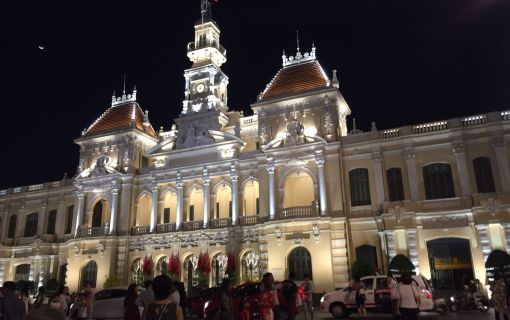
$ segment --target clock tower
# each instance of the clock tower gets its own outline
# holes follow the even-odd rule
[[[219,131],[228,123],[227,90],[228,78],[222,71],[220,67],[226,60],[226,51],[220,44],[220,31],[216,23],[212,20],[210,0],[201,0],[201,18],[195,25],[195,40],[187,45],[187,56],[193,64],[191,68],[184,71],[185,85],[185,97],[182,111],[176,122],[178,129],[176,145],[178,149],[193,147],[214,143],[213,139],[208,130]]]

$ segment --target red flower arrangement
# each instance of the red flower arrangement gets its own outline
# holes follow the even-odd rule
[[[179,274],[180,268],[179,256],[178,255],[176,256],[171,256],[168,262],[168,272],[172,274],[177,275]]]
[[[144,273],[148,275],[152,273],[152,271],[153,265],[152,260],[150,257],[146,256],[143,261],[142,265],[142,269]]]
[[[203,272],[207,274],[211,272],[210,260],[208,254],[206,253],[199,255],[197,266],[198,271]]]

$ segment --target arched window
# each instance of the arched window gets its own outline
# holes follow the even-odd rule
[[[198,188],[195,188],[191,193],[189,197],[189,205],[187,215],[187,221],[199,221],[203,220],[203,205],[204,195],[202,190]]]
[[[256,281],[260,280],[260,256],[255,250],[251,250],[244,253],[241,258],[241,282],[252,281]]]
[[[97,273],[97,265],[95,261],[91,260],[83,267],[82,272],[82,285],[85,285],[85,283],[89,282],[94,289],[96,287]]]
[[[134,283],[139,285],[143,285],[144,280],[143,263],[142,258],[138,258],[133,261],[133,262],[131,266],[131,283]]]
[[[163,205],[163,215],[160,219],[161,223],[166,224],[171,223],[175,223],[176,221],[177,205],[177,195],[173,192],[169,192],[165,195]]]
[[[495,193],[495,185],[494,183],[490,159],[486,157],[480,157],[473,160],[473,164],[477,189],[477,193]]]
[[[356,253],[356,257],[357,261],[363,262],[372,267],[375,268],[378,266],[377,259],[376,247],[372,245],[362,245],[357,247],[356,247],[355,251]]]
[[[259,184],[256,180],[252,180],[245,184],[243,194],[243,208],[244,216],[248,216],[259,215],[260,208],[259,203]]]
[[[314,191],[314,186],[312,178],[306,173],[299,170],[289,174],[285,179],[284,196],[284,208],[287,208],[301,206],[312,206],[314,202],[315,198]]]
[[[312,265],[311,256],[309,252],[306,248],[302,247],[297,247],[291,251],[288,257],[288,264],[289,272],[295,272],[296,276],[295,280],[304,280],[304,275],[308,274],[311,280],[313,278],[312,269]]]
[[[159,258],[156,264],[156,271],[157,275],[169,275],[170,277],[168,269],[169,257],[167,256],[163,256]]]
[[[14,215],[10,217],[9,221],[8,238],[12,238],[11,239],[15,237],[16,228],[17,222],[17,215]]]
[[[194,255],[189,255],[185,260],[183,264],[183,281],[186,287],[186,291],[189,292],[190,289],[198,285],[199,277],[199,275],[197,271],[198,261],[198,257]]]
[[[92,220],[92,227],[99,227],[102,225],[103,205],[103,201],[101,200],[99,201],[98,201],[94,207],[93,211]]]
[[[369,180],[368,169],[364,168],[360,168],[349,171],[349,176],[351,199],[351,205],[354,206],[371,205],[370,189]]]
[[[223,253],[218,253],[220,254],[215,255],[211,261],[212,284],[217,286],[221,285],[222,282],[226,275],[228,256]]]
[[[38,214],[37,212],[32,212],[26,216],[25,228],[24,233],[24,237],[32,237],[37,234]]]
[[[220,219],[227,218],[232,216],[232,209],[231,192],[231,188],[227,185],[222,185],[217,189],[216,194],[216,204],[214,212],[214,219]]]
[[[53,210],[49,212],[49,213],[47,225],[47,229],[46,234],[54,235],[55,233],[55,228],[57,215],[57,211],[55,210]]]
[[[143,194],[138,200],[137,209],[136,222],[136,226],[145,226],[150,224],[150,219],[152,203],[152,197],[147,194]]]
[[[401,201],[405,199],[403,186],[401,168],[391,168],[386,171],[389,196],[389,201]]]
[[[434,199],[451,198],[455,197],[454,187],[451,169],[451,165],[444,163],[434,163],[427,165],[422,168],[425,189],[426,199]]]
[[[27,281],[29,280],[30,268],[31,268],[30,264],[21,264],[17,266],[16,267],[15,272],[15,276],[14,278],[15,282],[22,280]]]
[[[73,219],[74,209],[74,205],[72,205],[68,207],[67,212],[66,221],[66,225],[65,234],[70,234],[71,232]]]

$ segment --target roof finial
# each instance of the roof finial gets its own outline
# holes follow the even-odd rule
[[[126,98],[126,74],[124,74],[123,83],[123,95],[122,97],[124,101]]]
[[[299,35],[299,32],[300,31],[296,30],[297,48],[297,52],[300,52]]]

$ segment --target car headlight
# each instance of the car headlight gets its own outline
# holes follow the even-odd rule
[[[325,299],[325,298],[323,295],[320,300],[320,303],[323,303]]]
[[[453,303],[455,300],[456,299],[452,296],[451,295],[450,299]]]
[[[205,302],[204,306],[204,310],[208,308],[209,304],[209,301],[208,301],[206,302]]]

